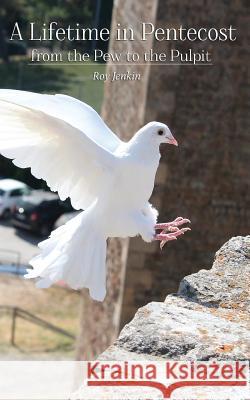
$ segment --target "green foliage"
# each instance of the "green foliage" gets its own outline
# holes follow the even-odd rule
[[[50,0],[1,0],[0,17],[6,29],[10,32],[11,27],[13,28],[14,22],[18,21],[23,26],[27,25],[30,22],[43,23],[47,24],[53,20],[57,21],[59,25],[64,26],[78,22],[79,23],[87,26],[91,26],[95,10],[94,6],[95,2],[88,0],[56,0],[58,1]]]
[[[1,0],[0,16],[3,17],[8,18],[12,18],[14,12],[15,15],[16,14],[21,13],[21,12],[23,8],[26,4],[26,0]]]
[[[89,0],[84,1],[80,0],[56,0],[58,1],[50,0],[23,0],[27,2],[26,7],[26,15],[28,21],[36,21],[41,22],[48,23],[54,20],[62,23],[60,24],[65,24],[77,22],[90,24],[93,12],[93,7],[90,5],[94,3]]]

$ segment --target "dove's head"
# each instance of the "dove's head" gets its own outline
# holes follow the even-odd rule
[[[167,125],[164,124],[159,122],[150,122],[140,129],[137,134],[145,139],[147,138],[150,142],[155,143],[159,145],[162,143],[172,144],[178,147],[178,143],[172,134],[170,130]]]

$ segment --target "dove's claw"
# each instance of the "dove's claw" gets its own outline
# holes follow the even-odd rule
[[[160,223],[155,225],[155,229],[164,229],[164,230],[169,228],[170,227],[177,227],[182,225],[186,223],[191,223],[191,221],[189,219],[180,217],[178,217],[173,221],[165,223]]]
[[[185,218],[179,217],[173,221],[168,223],[156,224],[155,226],[155,230],[162,229],[162,232],[158,234],[156,232],[155,239],[155,240],[159,240],[161,241],[160,246],[161,250],[163,248],[166,243],[166,242],[174,240],[178,239],[177,238],[177,237],[182,235],[187,231],[192,230],[188,227],[179,229],[178,226],[180,226],[186,223],[190,223],[190,220]]]
[[[155,236],[155,240],[166,241],[164,242],[175,240],[177,239],[176,236],[172,236],[172,234],[168,234],[160,233],[161,234],[156,234]]]
[[[161,241],[160,245],[161,251],[164,246],[166,242],[174,240],[177,240],[177,237],[173,236],[171,235],[173,234],[169,234],[159,233],[161,234],[156,234],[155,236],[155,240],[159,240]]]
[[[169,226],[166,231],[168,230],[170,232],[175,232],[179,230],[179,228],[174,226]],[[165,231],[164,229],[163,231]]]

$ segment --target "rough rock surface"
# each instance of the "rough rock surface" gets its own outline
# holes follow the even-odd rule
[[[117,361],[162,360],[166,359],[181,360],[194,360],[207,361],[211,359],[224,360],[250,360],[250,294],[249,290],[250,276],[250,236],[245,237],[235,237],[228,241],[216,254],[215,260],[211,270],[201,270],[197,273],[187,276],[181,281],[178,293],[167,297],[164,303],[158,302],[152,302],[138,310],[133,320],[125,326],[116,342],[105,351],[98,359],[109,361]],[[123,398],[130,399],[132,393],[135,399],[148,398],[160,399],[162,396],[146,388],[146,392],[136,386],[133,390],[122,388]],[[201,389],[191,388],[186,394],[186,398],[214,398],[214,389],[205,387]],[[91,389],[83,385],[70,399],[91,399]],[[119,388],[101,388],[100,398],[116,399]],[[243,398],[239,388],[230,388],[230,395],[227,390],[223,395],[225,399],[232,398],[238,399]]]
[[[211,270],[202,270],[186,277],[181,281],[178,293],[167,297],[164,303],[158,302],[152,302],[138,310],[133,320],[125,326],[116,342],[98,358],[102,360],[137,360],[142,359],[151,360],[166,359],[197,360],[222,359],[243,360],[250,359],[250,294],[249,290],[250,276],[250,236],[245,237],[235,237],[228,241],[216,254],[215,260]]]

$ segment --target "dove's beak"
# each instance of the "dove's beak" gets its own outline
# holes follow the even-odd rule
[[[178,146],[178,142],[177,141],[171,133],[171,136],[167,136],[167,138],[166,143],[171,144],[177,146]]]
[[[178,143],[176,139],[174,138],[168,141],[169,144],[174,144],[172,145],[178,146]]]

